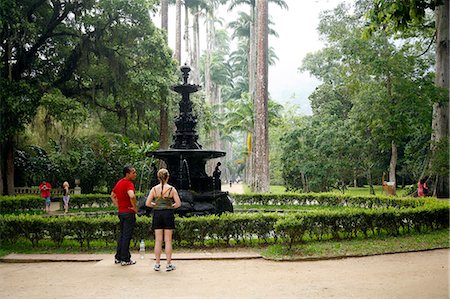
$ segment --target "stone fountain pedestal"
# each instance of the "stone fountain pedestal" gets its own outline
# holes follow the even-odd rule
[[[189,214],[198,215],[219,214],[225,212],[233,212],[233,208],[229,194],[225,191],[221,191],[220,170],[220,161],[217,165],[214,175],[208,176],[205,170],[207,160],[224,157],[226,153],[222,151],[210,150],[204,150],[198,142],[198,135],[195,128],[197,123],[196,117],[192,112],[192,103],[190,99],[190,94],[196,92],[201,88],[197,85],[188,83],[189,73],[191,69],[186,65],[181,67],[181,71],[183,75],[183,84],[175,86],[172,89],[181,95],[182,99],[179,105],[179,114],[175,119],[176,131],[174,135],[174,143],[166,150],[151,151],[150,155],[165,162],[170,175],[169,184],[173,185],[178,191],[183,205],[177,211],[178,214],[184,215]]]

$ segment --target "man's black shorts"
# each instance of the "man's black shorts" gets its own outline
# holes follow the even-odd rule
[[[170,209],[163,209],[161,210],[153,210],[152,228],[153,230],[160,229],[175,229],[175,221],[174,210]]]

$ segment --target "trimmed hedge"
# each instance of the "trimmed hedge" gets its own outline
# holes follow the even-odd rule
[[[276,233],[287,241],[290,248],[294,243],[298,243],[308,238],[320,240],[326,238],[341,239],[345,238],[350,239],[358,236],[367,238],[370,235],[378,235],[386,233],[395,236],[413,231],[429,231],[449,227],[449,204],[437,204],[427,205],[429,206],[419,208],[397,209],[390,209],[356,210],[350,209],[346,211],[317,211],[303,214],[297,213],[293,213],[278,221],[274,227]]]
[[[356,196],[344,195],[333,193],[285,193],[283,194],[232,194],[232,197],[235,203],[241,205],[249,204],[266,205],[310,205],[333,206],[359,207],[364,208],[404,208],[419,207],[424,205],[428,199],[416,198],[402,198],[383,196]]]
[[[45,200],[39,196],[31,195],[26,196],[0,196],[0,214],[12,213],[15,212],[22,212],[40,209],[44,209]]]
[[[308,193],[296,194],[286,193],[284,194],[233,194],[232,196],[235,203],[241,205],[251,204],[264,205],[310,205],[333,206],[357,207],[364,208],[411,208],[423,206],[428,199],[387,197],[383,196],[355,196],[343,195],[332,193]],[[38,196],[0,196],[0,214],[3,214],[40,209],[44,208],[44,200]],[[104,194],[82,194],[80,195],[71,195],[70,205],[77,208],[88,207],[108,207],[112,206],[110,195]]]
[[[214,244],[221,246],[231,245],[235,242],[240,243],[252,242],[256,240],[263,242],[273,242],[286,241],[290,245],[310,239],[316,239],[368,237],[374,234],[388,234],[397,235],[415,231],[432,230],[449,227],[449,203],[435,200],[427,200],[422,207],[397,209],[389,208],[366,210],[348,208],[341,211],[312,211],[307,213],[279,214],[275,213],[235,214],[210,215],[176,219],[177,227],[174,233],[174,241],[181,246],[193,246],[204,245],[207,240],[209,245]],[[114,216],[91,217],[73,216],[58,216],[48,217],[33,215],[2,215],[0,219],[0,239],[13,243],[19,238],[27,238],[35,247],[42,239],[49,239],[59,246],[66,239],[76,239],[80,245],[90,247],[90,243],[95,240],[104,241],[106,245],[116,241],[118,232],[118,218]],[[150,229],[151,225],[151,217],[138,217],[133,240],[151,239],[153,234]]]
[[[85,246],[90,247],[90,243],[95,240],[104,241],[106,245],[117,240],[119,228],[119,222],[116,216],[89,217],[75,216],[61,216],[47,217],[36,215],[0,215],[0,239],[12,243],[16,242],[20,238],[24,238],[30,241],[35,247],[41,239],[49,239],[59,246],[65,238],[77,240],[81,247]],[[177,217],[174,233],[174,241],[181,245],[191,246],[204,244],[205,240],[212,239],[219,243],[229,244],[231,240],[242,242],[258,238],[267,242],[273,235],[273,228],[279,217],[275,214],[224,214],[220,216],[213,215],[185,218]],[[138,217],[134,233],[134,241],[154,238],[151,229],[151,217]]]
[[[0,214],[4,214],[18,212],[22,212],[40,209],[43,209],[45,203],[45,199],[35,195],[30,195],[28,196],[0,196]],[[113,206],[110,195],[102,194],[83,194],[79,195],[70,195],[70,206],[79,208],[86,207],[106,207]]]

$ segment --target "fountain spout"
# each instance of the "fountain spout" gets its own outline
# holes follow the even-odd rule
[[[191,183],[190,174],[189,167],[188,163],[186,159],[183,159],[182,163],[183,163],[184,168],[186,171],[188,182],[188,189],[191,189]]]

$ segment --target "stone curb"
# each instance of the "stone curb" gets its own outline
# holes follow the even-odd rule
[[[0,262],[5,263],[36,263],[59,262],[97,262],[109,259],[114,260],[114,254],[15,254],[13,253],[0,258]],[[254,253],[245,254],[227,253],[181,253],[179,254],[175,253],[171,260],[237,260],[262,259],[261,255]],[[161,260],[165,260],[165,255],[161,255]],[[133,259],[138,259],[138,255],[134,255]],[[149,259],[153,261],[153,256]]]
[[[336,260],[350,258],[358,258],[385,255],[390,255],[402,253],[414,253],[431,251],[435,250],[450,249],[449,247],[437,247],[435,248],[419,250],[402,251],[379,253],[370,254],[334,256],[321,257],[315,256],[307,257],[285,258],[271,258],[255,253],[242,254],[230,253],[186,253],[174,254],[173,260],[183,261],[184,260],[239,260],[262,259],[277,262],[321,261],[332,260]],[[59,262],[97,262],[109,259],[113,260],[113,254],[10,254],[1,258],[0,259],[0,263],[36,263]],[[163,255],[160,260],[165,260],[165,256]],[[149,260],[153,260],[152,256]]]
[[[353,255],[333,256],[319,257],[315,256],[307,257],[285,258],[272,258],[264,256],[261,257],[265,260],[279,262],[286,262],[313,261],[317,261],[336,260],[350,258],[358,258],[375,256],[386,255],[390,255],[404,253],[414,253],[431,251],[445,249],[450,249],[449,247],[438,247],[434,248],[420,250],[400,251],[369,254]]]

